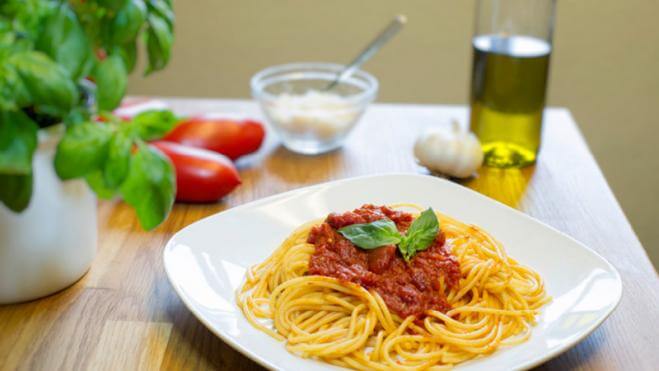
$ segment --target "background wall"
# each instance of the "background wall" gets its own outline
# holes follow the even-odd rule
[[[294,61],[326,61],[347,62],[394,14],[405,13],[410,21],[405,30],[373,60],[364,67],[381,81],[380,101],[428,103],[466,103],[471,59],[470,40],[473,27],[474,1],[440,0],[240,0],[207,0],[181,1],[175,2],[177,19],[176,40],[171,63],[167,70],[144,79],[136,73],[130,80],[129,94],[244,98],[249,97],[248,81],[251,75],[265,66]],[[659,0],[560,0],[558,6],[549,91],[549,104],[568,107],[577,120],[614,191],[656,266],[659,262],[659,165],[656,142],[659,137],[659,123],[655,116],[659,109],[659,10]]]

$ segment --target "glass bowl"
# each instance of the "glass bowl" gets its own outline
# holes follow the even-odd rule
[[[268,121],[279,135],[285,147],[292,151],[304,154],[320,154],[340,147],[354,127],[370,102],[375,99],[378,89],[378,79],[359,69],[328,91],[323,90],[336,78],[338,72],[345,66],[328,63],[294,63],[266,68],[253,76],[251,80],[251,89],[253,97],[258,101]]]

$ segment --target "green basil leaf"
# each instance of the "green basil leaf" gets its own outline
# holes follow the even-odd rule
[[[134,117],[129,125],[132,125],[138,136],[142,139],[147,141],[159,139],[173,129],[179,119],[169,110],[151,110],[140,113]]]
[[[115,48],[115,53],[121,57],[125,67],[127,73],[131,73],[134,69],[136,64],[137,58],[137,40],[132,40],[120,46]]]
[[[24,83],[16,71],[16,67],[8,63],[5,64],[3,60],[0,64],[0,109],[5,110],[15,110],[26,106],[30,103],[32,99]]]
[[[118,106],[125,93],[127,81],[127,73],[121,57],[117,55],[113,55],[108,57],[104,60],[97,64],[92,72],[97,88],[96,98],[99,110],[105,110],[110,111]]]
[[[116,11],[122,8],[128,0],[95,0],[94,2],[101,6],[101,7]]]
[[[121,195],[127,203],[135,208],[138,218],[142,227],[147,230],[153,229],[165,219],[172,207],[176,190],[174,168],[167,158],[158,151],[140,142],[137,151],[131,158],[128,176],[120,187]]]
[[[111,188],[117,188],[124,180],[128,173],[131,151],[133,142],[129,135],[125,131],[119,130],[113,136],[108,145],[108,153],[103,172],[106,185]]]
[[[163,0],[151,0],[147,2],[149,12],[155,13],[159,16],[166,21],[170,29],[173,30],[174,23],[175,17],[170,2]]]
[[[36,51],[16,53],[10,57],[9,61],[15,68],[25,87],[25,89],[31,98],[31,102],[39,106],[47,106],[51,108],[49,111],[56,110],[61,113],[65,113],[73,107],[78,99],[78,91],[67,71],[44,54]]]
[[[103,173],[103,172],[97,170],[84,177],[90,187],[100,199],[111,199],[115,196],[117,192],[117,188],[112,188],[106,185],[105,179]]]
[[[439,231],[439,222],[432,208],[429,208],[422,212],[419,217],[414,220],[400,244],[399,249],[407,261],[410,258],[418,252],[428,248],[436,238]]]
[[[62,139],[58,145],[54,161],[56,172],[61,179],[69,179],[84,176],[92,172],[101,168],[104,163],[107,156],[108,148],[108,144],[112,136],[112,129],[107,125],[102,123],[88,122],[75,125],[68,127],[66,132]]]
[[[87,122],[91,119],[91,113],[87,107],[83,106],[79,106],[72,109],[66,116],[62,121],[65,125],[70,126],[81,124]]]
[[[0,3],[0,12],[4,18],[9,20],[12,29],[25,38],[37,34],[45,16],[49,14],[52,10],[52,1],[30,0],[2,0]]]
[[[357,246],[364,249],[372,249],[388,245],[400,243],[401,237],[394,222],[388,219],[383,219],[370,223],[349,225],[338,230],[338,232]]]
[[[14,110],[20,107],[17,103],[17,98],[15,95],[15,91],[14,86],[15,82],[11,80],[12,78],[8,75],[13,72],[13,68],[8,68],[12,66],[0,66],[0,110],[6,111],[9,110]],[[22,92],[25,92],[24,88]]]
[[[36,42],[35,47],[48,55],[55,61],[66,69],[71,77],[76,80],[87,75],[92,66],[93,56],[93,52],[85,32],[76,15],[69,5],[63,4],[56,7],[56,10],[46,20]]]
[[[125,3],[125,5],[117,11],[112,21],[111,26],[113,43],[118,44],[123,44],[135,39],[146,19],[147,9],[143,0],[130,0]]]
[[[31,198],[33,183],[33,178],[31,173],[26,175],[22,175],[0,174],[0,200],[10,209],[16,212],[20,212],[24,210],[28,207]]]
[[[0,112],[0,173],[18,175],[27,175],[32,173],[32,160],[33,154],[37,146],[37,134],[38,126],[28,117],[23,112],[17,111],[12,111],[8,112]]]
[[[149,26],[146,34],[147,40],[146,39],[148,62],[148,66],[145,73],[147,75],[160,69],[164,68],[169,61],[171,53],[171,48],[173,41],[173,33],[166,20],[154,13],[150,13],[148,17]]]

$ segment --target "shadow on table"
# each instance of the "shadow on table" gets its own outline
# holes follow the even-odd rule
[[[535,165],[520,169],[515,168],[503,169],[486,167],[482,167],[479,171],[477,176],[467,180],[460,181],[460,183],[480,193],[497,200],[505,204],[514,208],[518,207],[525,194],[528,185],[535,171]]]
[[[264,162],[264,166],[267,172],[287,183],[300,184],[313,184],[330,180],[337,171],[341,164],[342,150],[338,149],[324,154],[314,155],[303,155],[295,153],[287,149],[282,145],[278,145],[267,157]]]
[[[184,369],[231,370],[262,371],[264,368],[232,348],[215,335],[187,310],[182,302],[178,299],[173,302],[168,310],[173,326],[168,346],[160,369]]]

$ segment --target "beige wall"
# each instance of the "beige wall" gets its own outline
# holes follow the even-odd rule
[[[379,77],[381,84],[380,101],[435,103],[466,103],[470,63],[470,42],[474,1],[452,0],[242,0],[180,0],[176,2],[177,28],[174,56],[168,69],[145,80],[136,74],[131,80],[130,93],[174,96],[249,97],[248,80],[253,73],[266,66],[293,61],[311,60],[344,62],[349,60],[394,13],[408,14],[409,24],[402,34],[364,68]],[[659,123],[655,118],[659,106],[659,1],[649,0],[559,0],[551,75],[549,104],[569,107],[579,123],[606,176],[644,245],[657,265],[659,261],[659,161],[656,157]]]

